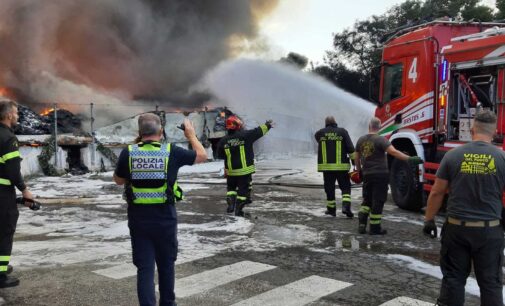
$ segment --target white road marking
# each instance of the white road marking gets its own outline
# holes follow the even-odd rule
[[[332,279],[320,277],[314,275],[288,284],[274,289],[234,304],[233,306],[252,306],[275,305],[292,306],[305,305],[315,301],[325,296],[350,286],[353,284]]]
[[[221,267],[196,274],[177,280],[176,279],[175,290],[177,298],[182,298],[206,291],[231,282],[253,275],[276,268],[276,266],[248,261],[244,261]]]
[[[116,279],[121,279],[137,275],[137,268],[131,263],[125,263],[118,265],[93,271],[95,273],[109,278]],[[180,258],[176,261],[176,265],[178,265],[197,260],[205,258],[212,256],[213,255],[204,255],[206,256],[194,257],[184,257]]]
[[[101,269],[92,272],[109,278],[116,279],[121,279],[129,277],[136,275],[137,271],[136,267],[131,263],[127,263],[119,265],[110,267],[109,268]]]
[[[407,297],[399,297],[384,303],[378,306],[432,306],[435,304]]]

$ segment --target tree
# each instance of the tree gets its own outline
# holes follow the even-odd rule
[[[351,29],[346,29],[339,33],[334,33],[333,42],[333,50],[327,51],[327,56],[324,65],[313,68],[313,72],[321,75],[344,89],[362,96],[367,96],[368,88],[368,76],[373,68],[380,65],[382,48],[385,41],[400,30],[419,24],[437,19],[444,18],[457,20],[490,21],[497,17],[505,18],[505,0],[497,0],[496,5],[499,12],[493,16],[493,9],[483,5],[479,5],[479,0],[407,0],[402,3],[394,6],[384,14],[371,16],[365,20],[357,21]],[[357,83],[348,83],[343,80],[348,78],[353,80]],[[334,72],[327,71],[334,68]],[[361,86],[356,89],[356,85]]]
[[[299,68],[299,69],[303,69],[307,66],[308,62],[308,58],[300,54],[294,52],[290,52],[287,56],[280,59],[280,62],[293,65]]]

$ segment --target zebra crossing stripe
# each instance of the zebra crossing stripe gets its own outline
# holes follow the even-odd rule
[[[378,306],[433,306],[434,304],[435,303],[430,303],[423,301],[406,297],[399,297],[384,303]]]
[[[136,275],[137,271],[136,267],[131,263],[126,263],[124,264],[118,265],[103,269],[101,269],[93,271],[93,274],[94,273],[107,277],[118,280],[119,279],[130,277]]]
[[[234,304],[231,306],[250,306],[277,305],[290,306],[305,305],[315,301],[325,296],[353,285],[349,283],[314,275],[288,284],[274,289]]]
[[[217,287],[240,279],[276,268],[276,266],[260,263],[248,261],[243,261],[234,264],[221,267],[196,274],[177,280],[175,284],[175,291],[177,298],[183,298],[212,289]]]
[[[118,280],[121,279],[134,276],[137,274],[137,268],[131,263],[125,263],[118,265],[93,271],[93,273],[101,275],[110,278]],[[176,265],[178,265],[197,260],[209,257],[212,255],[204,255],[199,257],[181,257],[176,261]]]

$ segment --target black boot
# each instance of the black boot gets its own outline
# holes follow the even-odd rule
[[[229,213],[233,213],[235,209],[236,203],[236,196],[234,195],[232,196],[227,196],[226,198],[227,206],[228,204],[226,212]]]
[[[20,282],[19,279],[12,277],[8,276],[5,274],[1,274],[0,277],[0,288],[5,288],[18,286]]]
[[[325,212],[326,215],[330,215],[334,217],[336,216],[336,208],[334,207],[327,207],[327,210]]]
[[[346,215],[349,218],[353,218],[354,216],[354,215],[351,210],[351,202],[342,202],[342,213]]]
[[[381,224],[370,224],[370,230],[369,234],[372,235],[382,235],[387,234],[387,230],[383,229],[382,230]]]
[[[247,199],[237,199],[235,209],[235,216],[239,216],[244,217],[244,214],[243,209],[246,204]]]
[[[359,234],[365,234],[366,232],[367,223],[368,219],[368,214],[363,212],[359,212],[358,215],[359,226],[358,229]]]
[[[246,195],[246,200],[245,204],[250,204],[252,203],[251,190],[252,189],[249,189]]]

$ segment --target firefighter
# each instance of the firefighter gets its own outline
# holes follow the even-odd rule
[[[252,130],[244,130],[242,121],[236,116],[232,115],[227,118],[226,123],[226,128],[229,134],[222,138],[218,145],[218,157],[224,159],[225,168],[225,172],[227,176],[227,194],[226,198],[227,206],[227,213],[233,213],[237,216],[244,216],[243,209],[246,204],[251,202],[252,175],[255,171],[254,158],[253,143],[264,135],[272,128],[273,124],[272,119]]]
[[[177,234],[177,218],[175,206],[175,201],[182,197],[181,190],[177,184],[177,175],[179,167],[204,162],[207,158],[206,151],[195,135],[194,127],[187,118],[184,122],[184,134],[194,151],[184,149],[168,143],[160,143],[163,132],[160,118],[151,112],[139,116],[138,122],[141,141],[124,149],[120,154],[114,175],[114,181],[119,185],[126,185],[126,191],[128,207],[128,223],[131,238],[133,263],[137,268],[137,292],[140,305],[156,305],[154,280],[155,262],[158,272],[160,299],[160,305],[175,305],[174,282],[175,282],[174,267],[178,249]]]
[[[18,111],[17,104],[12,101],[0,101],[0,288],[11,287],[19,285],[19,280],[9,275],[13,269],[9,264],[13,243],[13,239],[19,214],[16,202],[16,192],[15,188],[22,192],[23,198],[33,201],[33,196],[25,184],[21,172],[21,157],[19,152],[17,139],[12,129],[17,125],[18,117]],[[29,206],[27,201],[25,206]]]
[[[503,305],[502,286],[502,270],[504,242],[503,232],[500,223],[502,208],[502,193],[505,187],[505,153],[491,143],[496,129],[496,116],[492,111],[484,110],[476,113],[471,131],[472,141],[446,153],[441,162],[436,174],[436,178],[429,195],[425,217],[424,233],[433,237],[437,237],[437,228],[435,222],[435,216],[439,210],[448,191],[446,220],[442,228],[440,264],[443,277],[437,305],[463,305],[465,296],[465,284],[473,266],[481,294],[481,305]]]
[[[351,166],[349,156],[352,159],[355,149],[348,133],[344,128],[338,127],[334,117],[330,116],[325,118],[325,127],[315,133],[315,138],[318,143],[318,172],[323,172],[324,188],[327,199],[326,205],[327,209],[325,213],[332,216],[336,216],[335,182],[337,182],[342,195],[342,213],[349,218],[353,218],[353,214],[351,210],[351,186],[349,172]]]
[[[417,156],[409,156],[399,151],[390,143],[388,139],[378,134],[381,124],[380,120],[374,116],[369,123],[369,133],[359,138],[356,145],[355,162],[357,170],[363,174],[363,194],[364,200],[358,213],[359,225],[358,229],[360,234],[365,234],[369,216],[370,222],[369,234],[374,235],[382,235],[388,232],[381,227],[382,213],[384,204],[387,199],[387,195],[389,178],[389,172],[386,153],[401,160],[407,161],[414,166],[423,163],[422,159]]]

